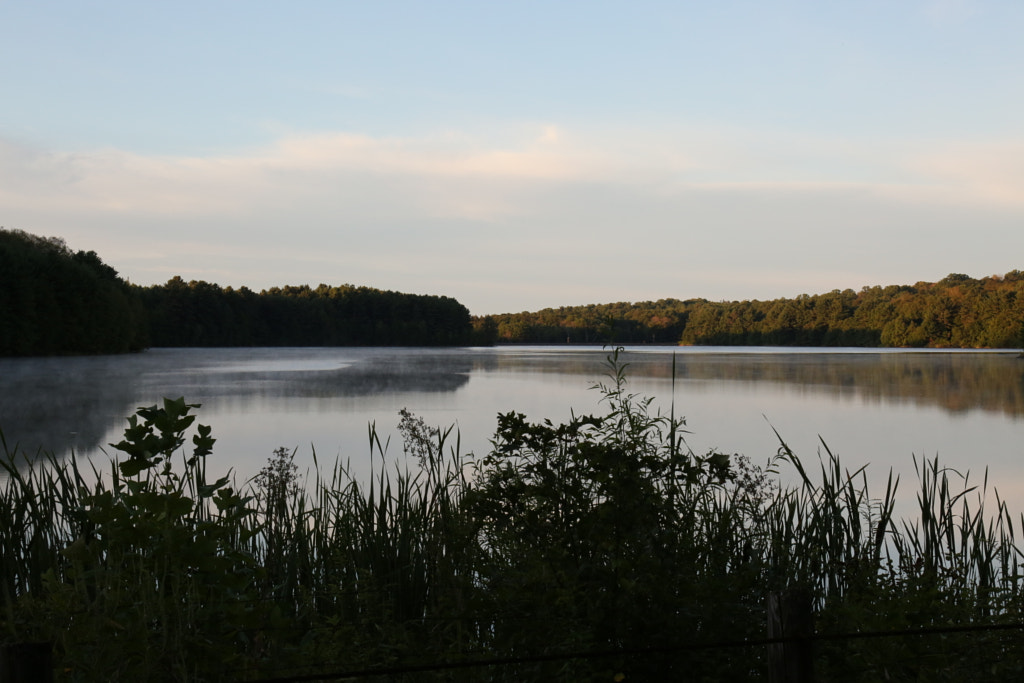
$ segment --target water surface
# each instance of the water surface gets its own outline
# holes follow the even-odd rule
[[[277,446],[296,448],[299,462],[308,463],[314,447],[320,460],[349,459],[357,469],[368,464],[368,424],[375,423],[382,435],[392,434],[403,406],[436,425],[458,425],[464,451],[486,451],[498,413],[516,410],[533,419],[566,420],[571,412],[600,413],[599,394],[589,388],[604,377],[607,351],[597,347],[501,347],[461,349],[358,348],[302,349],[155,349],[132,356],[0,360],[0,426],[9,444],[30,455],[43,448],[64,457],[72,451],[87,457],[103,457],[102,449],[121,438],[126,416],[167,396],[202,404],[198,421],[212,425],[217,442],[209,463],[213,473],[232,467],[243,479],[255,473]],[[941,456],[942,463],[981,475],[986,468],[1005,497],[1024,501],[1024,366],[1014,352],[907,351],[897,350],[636,347],[625,352],[631,391],[656,397],[655,405],[667,412],[674,397],[676,413],[686,417],[692,449],[745,453],[761,464],[778,450],[776,431],[804,458],[815,458],[823,439],[852,469],[868,463],[879,478],[891,466],[906,476],[914,470],[912,456]],[[389,451],[399,453],[397,434]]]

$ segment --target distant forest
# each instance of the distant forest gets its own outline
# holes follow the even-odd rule
[[[244,287],[236,290],[200,281],[186,282],[176,276],[166,284],[137,289],[149,315],[152,346],[378,346],[401,345],[413,346],[466,345],[470,343],[471,327],[469,310],[453,298],[441,296],[408,294],[347,285],[334,287],[322,284],[314,289],[306,285],[278,287],[256,293]]]
[[[290,286],[257,292],[175,277],[163,285],[141,287],[128,283],[91,251],[72,252],[61,239],[0,228],[0,356],[123,353],[153,347],[226,346],[466,345],[472,342],[470,315],[467,308],[450,297],[406,294],[353,286]]]
[[[863,287],[858,293],[850,289],[765,301],[716,302],[700,299],[590,305],[479,317],[472,320],[477,335],[497,343],[622,343],[643,344],[903,347],[968,348],[1019,348],[1024,346],[1024,273],[1016,269],[1008,274],[975,279],[963,274],[951,274],[936,283],[919,282],[914,285]]]
[[[257,292],[175,277],[163,285],[141,287],[128,283],[91,251],[71,252],[62,239],[0,228],[0,356],[130,352],[149,347],[227,346],[418,346],[519,343],[646,344],[991,348],[1024,348],[1024,271],[977,279],[954,273],[935,283],[869,287],[766,301],[715,302],[702,299],[664,299],[653,302],[598,304],[472,318],[465,306],[450,297],[407,294],[351,285],[285,286]]]

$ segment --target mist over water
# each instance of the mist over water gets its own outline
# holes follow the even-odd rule
[[[105,459],[136,408],[171,396],[202,404],[197,421],[211,425],[217,442],[208,461],[211,474],[233,469],[241,481],[256,473],[277,446],[297,449],[297,462],[305,470],[314,448],[322,465],[341,457],[358,471],[369,471],[368,424],[375,423],[383,441],[391,434],[390,455],[401,457],[401,443],[395,429],[403,406],[440,427],[457,426],[463,452],[486,452],[499,412],[518,411],[535,420],[567,421],[571,413],[602,413],[593,384],[605,378],[607,350],[596,347],[503,347],[460,349],[367,348],[154,349],[137,355],[121,356],[0,360],[0,427],[8,444],[31,458],[40,450]],[[676,414],[687,417],[687,443],[699,454],[708,450],[745,454],[762,465],[779,449],[773,427],[805,462],[814,462],[823,439],[851,470],[869,463],[872,481],[882,481],[891,466],[904,477],[904,495],[912,494],[913,456],[939,456],[944,465],[974,472],[978,481],[986,468],[1006,499],[1024,501],[1024,363],[1011,352],[911,351],[867,349],[808,349],[635,347],[624,353],[631,392],[655,397],[655,406],[668,413],[674,396]]]

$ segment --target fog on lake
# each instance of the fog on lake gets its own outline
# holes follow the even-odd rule
[[[9,446],[32,458],[40,449],[65,457],[71,452],[93,458],[115,453],[107,444],[120,440],[128,416],[141,406],[180,396],[200,405],[198,422],[211,425],[217,442],[208,462],[211,475],[232,468],[241,481],[256,473],[277,446],[297,450],[296,459],[305,470],[315,449],[321,463],[348,459],[357,472],[369,467],[368,424],[375,423],[382,436],[393,435],[389,454],[402,455],[396,428],[403,407],[437,426],[457,425],[463,452],[486,452],[499,412],[518,411],[535,420],[566,421],[572,412],[600,414],[603,408],[592,385],[605,377],[607,350],[596,346],[435,349],[385,348],[153,349],[137,355],[0,360],[0,427]],[[686,416],[689,446],[696,452],[744,453],[762,465],[779,449],[775,429],[804,461],[815,461],[823,439],[851,470],[867,464],[876,482],[892,467],[904,477],[904,495],[913,490],[913,456],[939,457],[944,465],[972,472],[979,481],[985,470],[1014,508],[1024,508],[1024,365],[1015,352],[915,351],[883,349],[786,349],[719,347],[632,347],[624,353],[630,392],[655,397],[654,405],[667,413],[674,397],[676,415]]]

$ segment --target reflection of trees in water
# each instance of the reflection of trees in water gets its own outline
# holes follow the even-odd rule
[[[0,361],[0,374],[3,390],[0,394],[0,428],[4,434],[9,448],[17,448],[23,455],[34,456],[41,450],[63,456],[70,450],[85,453],[107,445],[101,442],[110,429],[123,422],[126,415],[132,413],[136,407],[137,397],[132,379],[138,376],[138,358],[132,355],[80,358],[13,359]]]
[[[194,350],[157,351],[129,356],[0,360],[0,426],[10,447],[18,443],[22,452],[33,456],[40,448],[62,456],[71,449],[84,454],[106,446],[105,435],[125,427],[125,419],[140,405],[151,405],[166,397],[184,396],[191,403],[226,401],[245,403],[254,399],[311,399],[312,406],[317,400],[419,392],[430,393],[453,392],[466,385],[472,372],[561,374],[580,378],[582,386],[604,377],[606,352],[598,350],[451,350],[379,349],[358,352],[325,350]],[[878,402],[907,402],[957,412],[978,409],[1014,417],[1024,415],[1024,363],[1007,354],[933,353],[782,354],[677,352],[676,369],[678,381],[761,382]],[[625,353],[629,376],[669,381],[672,371],[672,350],[656,353]],[[301,361],[319,354],[322,369],[302,369]],[[267,370],[278,361],[283,369]],[[287,369],[292,360],[299,369]]]
[[[221,353],[208,358],[192,350],[182,353],[123,356],[3,360],[0,365],[4,391],[0,393],[0,425],[9,446],[32,458],[41,450],[63,456],[71,450],[81,453],[94,452],[107,446],[103,439],[110,431],[126,425],[125,420],[140,405],[151,405],[166,397],[184,396],[189,403],[202,403],[216,399],[247,400],[254,398],[317,398],[354,397],[403,392],[452,392],[467,383],[471,365],[467,359],[453,355],[379,353],[347,367],[322,370],[243,370],[219,371],[217,363],[231,356]]]
[[[609,351],[574,351],[569,347],[555,351],[521,351],[517,349],[510,351],[505,347],[494,353],[483,353],[473,357],[473,370],[501,373],[526,373],[585,375],[588,379],[597,380],[605,376],[608,366],[606,361]],[[670,362],[670,355],[657,354],[655,365]],[[635,356],[628,354],[629,362]]]
[[[407,359],[394,357],[370,359],[347,367],[327,370],[265,371],[234,371],[228,372],[206,371],[183,374],[173,385],[177,395],[211,398],[322,398],[353,397],[404,392],[453,392],[467,383],[472,366],[468,361],[422,357]]]
[[[813,355],[777,358],[765,356],[747,362],[743,357],[733,357],[730,363],[721,358],[710,362],[686,362],[679,365],[680,378],[750,381],[766,381],[817,388],[826,393],[858,396],[866,400],[879,402],[906,401],[927,406],[936,406],[953,413],[977,409],[1014,416],[1024,415],[1024,365],[1008,354],[906,354]]]
[[[1016,416],[1024,415],[1024,362],[1007,353],[767,353],[680,353],[675,353],[677,381],[773,382],[781,385],[814,389],[830,395],[856,396],[868,401],[887,402],[911,402],[924,406],[936,406],[953,413],[976,409]],[[474,364],[477,368],[493,372],[528,372],[579,374],[596,381],[602,378],[606,353],[580,352],[560,354],[524,352],[482,357]],[[670,380],[672,375],[672,351],[661,353],[626,353],[621,357],[629,364],[627,376]]]

